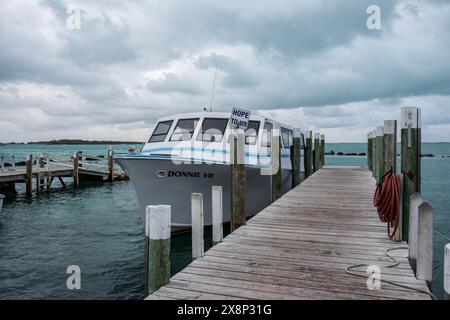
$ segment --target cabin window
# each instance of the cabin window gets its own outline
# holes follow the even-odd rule
[[[284,148],[290,148],[290,147],[292,144],[292,131],[285,128],[281,128],[281,132],[283,143]]]
[[[270,147],[271,145],[271,138],[273,126],[271,123],[265,122],[264,126],[264,130],[262,140],[262,146],[265,147]]]
[[[170,139],[170,141],[189,141],[191,140],[196,127],[199,121],[199,117],[194,119],[182,119],[178,120],[178,122],[174,130]]]
[[[163,142],[165,139],[170,128],[171,128],[173,121],[172,120],[168,121],[159,122],[156,127],[150,139],[149,140],[150,143],[157,142]]]
[[[255,145],[257,141],[258,134],[260,123],[259,121],[249,121],[248,126],[245,132],[245,143],[251,145]]]
[[[221,142],[228,122],[228,119],[205,118],[202,124],[202,128],[197,138],[198,141],[213,142]]]

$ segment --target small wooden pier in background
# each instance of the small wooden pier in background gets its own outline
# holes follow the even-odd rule
[[[66,156],[54,154],[49,156],[40,155],[34,159],[32,155],[28,155],[26,161],[22,161],[26,165],[16,166],[15,156],[11,157],[13,161],[6,166],[3,156],[0,164],[0,190],[7,194],[11,193],[15,193],[15,183],[24,183],[27,196],[32,196],[33,189],[37,193],[44,191],[50,192],[51,187],[54,179],[57,178],[63,187],[67,187],[63,178],[69,178],[73,179],[73,186],[77,189],[80,185],[80,181],[85,180],[111,181],[127,179],[126,173],[120,167],[115,164],[112,150],[108,150],[108,158],[103,158],[83,155],[77,152],[72,156]]]
[[[398,267],[386,268],[393,263],[385,254],[386,249],[409,246],[404,242],[393,242],[386,236],[386,225],[380,222],[372,203],[375,181],[367,168],[353,167],[323,167],[302,183],[273,203],[208,251],[170,279],[169,283],[149,296],[148,300],[171,299],[419,299],[430,300],[430,295],[382,282],[391,281],[429,293],[426,281],[417,279],[407,259],[408,251],[405,249],[391,252],[399,261]],[[353,269],[362,275],[358,277],[347,274],[345,268],[360,264],[378,266],[381,270],[381,289],[370,290],[367,285],[370,275],[364,267]]]

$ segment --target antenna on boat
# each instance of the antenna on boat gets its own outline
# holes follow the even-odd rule
[[[214,75],[211,93],[210,99],[209,110],[211,113],[213,109],[214,100],[215,88],[218,70],[220,55],[221,46],[219,42],[219,45],[217,53],[217,57],[216,62]]]

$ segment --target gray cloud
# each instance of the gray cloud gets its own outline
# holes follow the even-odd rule
[[[155,80],[150,80],[146,85],[148,89],[154,92],[161,93],[183,93],[193,95],[198,95],[204,93],[202,89],[198,84],[187,77],[183,77],[179,75],[172,73],[164,73],[163,77],[159,79]]]
[[[275,115],[292,122],[335,130],[363,130],[356,123],[366,126],[389,114],[388,110],[401,107],[401,103],[424,105],[424,120],[430,128],[437,128],[450,140],[450,120],[447,110],[450,92],[450,2],[442,0],[427,1],[421,0],[377,1],[382,13],[382,29],[371,31],[366,26],[366,9],[373,1],[308,0],[287,0],[282,3],[269,0],[245,0],[237,2],[203,0],[150,1],[146,0],[126,1],[117,0],[77,1],[83,12],[81,30],[71,30],[66,27],[68,1],[46,0],[2,2],[0,14],[0,95],[0,140],[34,140],[34,131],[48,138],[58,138],[58,132],[67,135],[71,127],[82,127],[87,135],[128,135],[135,139],[160,116],[180,112],[202,110],[208,103],[217,57],[219,70],[215,96],[215,109],[227,111],[233,106],[238,105]],[[11,108],[22,111],[17,115],[3,112]],[[217,53],[218,43],[222,50]]]

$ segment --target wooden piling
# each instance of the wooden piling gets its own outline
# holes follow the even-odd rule
[[[307,133],[305,149],[305,178],[307,178],[312,175],[313,157],[312,152],[312,131],[308,131]]]
[[[394,235],[393,240],[399,242],[403,241],[402,234],[403,227],[402,220],[402,211],[403,191],[403,176],[400,172],[399,176],[400,180],[400,194],[399,211],[399,216],[398,227]]]
[[[108,172],[109,172],[108,176],[108,180],[111,182],[113,182],[114,178],[114,154],[112,148],[109,148],[108,153]]]
[[[147,274],[146,278],[148,282],[146,286],[146,293],[150,294],[154,292],[164,285],[169,283],[170,277],[170,247],[171,225],[171,207],[167,205],[159,205],[155,206],[146,206],[146,224],[145,228],[146,232],[146,238],[148,238],[148,252],[146,265],[149,267],[145,270]]]
[[[73,156],[73,172],[74,188],[78,189],[80,185],[79,174],[79,153],[77,152],[75,152]]]
[[[373,172],[373,168],[372,163],[373,163],[372,159],[373,155],[373,136],[372,132],[368,134],[368,140],[367,147],[368,145],[367,154],[367,163],[369,170]]]
[[[16,169],[16,156],[14,155],[12,155],[12,171],[15,171]]]
[[[39,169],[38,170],[36,174],[36,193],[39,194],[41,190],[41,186],[42,186],[44,182],[42,176],[43,176],[41,171],[44,167],[44,158],[42,153],[41,152],[38,156],[38,161],[37,161]]]
[[[232,134],[230,142],[231,142],[230,148],[231,152],[231,204],[231,231],[235,230],[246,223],[245,207],[246,203],[246,183],[245,160],[245,134],[243,130],[238,129],[237,131]]]
[[[223,211],[222,186],[213,186],[212,189],[212,235],[213,245],[220,243],[223,239]]]
[[[402,107],[401,128],[401,171],[403,174],[403,202],[402,217],[404,226],[409,226],[410,209],[409,207],[410,203],[409,198],[416,192],[421,192],[421,160],[420,156],[421,152],[421,110],[415,107]],[[403,239],[408,239],[409,228],[403,228]]]
[[[314,135],[314,143],[313,162],[314,162],[313,169],[314,172],[318,171],[320,168],[320,134],[321,133],[317,132]]]
[[[272,131],[271,154],[271,163],[272,169],[274,174],[271,175],[271,197],[272,203],[280,198],[282,194],[281,161],[281,129],[279,124],[275,124]]]
[[[446,300],[450,300],[450,243],[449,243],[445,246],[444,251],[444,286],[443,284],[444,292],[444,299]]]
[[[380,179],[381,179],[385,172],[384,169],[384,127],[377,127],[376,144],[376,176],[375,176],[377,183],[380,183]]]
[[[432,277],[433,265],[433,245],[434,225],[433,220],[434,214],[434,210],[432,206],[427,202],[423,202],[419,207],[418,222],[418,245],[417,268],[417,279],[426,281],[431,290]]]
[[[408,235],[409,253],[408,257],[411,267],[415,273],[417,268],[418,246],[418,223],[419,207],[424,201],[419,193],[414,193],[410,198],[410,206],[409,204],[410,212],[410,216],[408,228]]]
[[[372,133],[373,139],[372,148],[373,146],[372,153],[372,177],[374,177],[375,179],[377,172],[377,161],[376,163],[377,157],[377,149],[376,151],[377,144],[376,135],[377,137],[376,131],[375,129]]]
[[[203,194],[199,193],[192,193],[191,198],[191,215],[192,237],[192,258],[195,259],[200,258],[204,256],[204,227],[203,204]]]
[[[386,172],[392,168],[393,172],[396,173],[397,171],[397,120],[386,120],[384,124],[384,172]]]
[[[320,168],[322,168],[325,164],[325,136],[326,135],[322,134],[320,136]]]
[[[33,196],[32,195],[32,169],[33,165],[32,156],[30,153],[27,157],[26,164],[26,195],[29,197]]]
[[[0,155],[0,172],[5,172],[4,156],[2,155]]]
[[[292,188],[294,188],[300,184],[301,182],[301,171],[300,167],[301,161],[300,162],[301,152],[301,133],[299,129],[295,129],[294,131],[293,138],[293,143],[291,152],[292,170]]]

